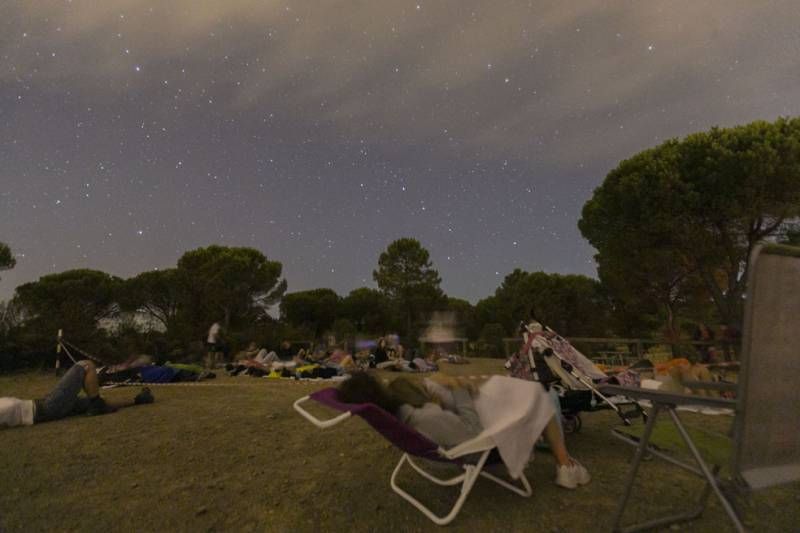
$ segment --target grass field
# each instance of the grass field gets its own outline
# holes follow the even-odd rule
[[[414,531],[439,529],[390,490],[388,479],[400,454],[358,418],[326,430],[316,429],[292,410],[292,401],[326,384],[222,377],[208,384],[153,387],[157,402],[101,417],[76,417],[36,426],[0,430],[0,531]],[[632,451],[612,438],[608,430],[618,423],[613,413],[585,413],[582,432],[567,437],[568,449],[588,467],[594,478],[591,484],[572,492],[553,485],[554,461],[547,452],[538,452],[526,471],[535,491],[531,499],[523,499],[480,479],[457,519],[447,528],[452,531],[607,531]],[[702,486],[701,481],[656,460],[644,463],[628,520],[664,513],[692,500]],[[800,484],[756,493],[746,508],[746,520],[753,531],[800,531]],[[35,397],[45,394],[56,381],[51,375],[26,374],[0,377],[0,396]],[[455,499],[454,489],[436,488],[407,472],[399,481],[441,512]],[[679,530],[718,532],[729,530],[729,523],[720,507],[713,501],[703,518]],[[481,374],[502,372],[499,360],[477,360],[473,364],[445,368],[447,374]],[[725,432],[731,417],[684,416],[693,425]],[[103,392],[109,398],[128,396],[139,389],[119,388]]]

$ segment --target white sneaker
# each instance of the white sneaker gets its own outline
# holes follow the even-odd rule
[[[579,485],[585,485],[591,481],[591,477],[586,468],[576,460],[571,459],[571,465],[558,465],[556,471],[556,476],[555,483],[559,486],[569,489],[575,489]]]

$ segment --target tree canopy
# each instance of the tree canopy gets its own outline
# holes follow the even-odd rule
[[[382,292],[395,304],[405,318],[406,324],[405,333],[410,336],[412,329],[412,321],[425,312],[432,311],[443,295],[440,288],[441,278],[433,266],[429,253],[418,240],[410,238],[401,238],[391,243],[379,257],[377,270],[373,271],[373,278]]]
[[[497,322],[508,332],[516,333],[518,322],[532,318],[552,327],[564,335],[598,335],[603,333],[606,325],[607,305],[599,283],[595,280],[581,275],[570,275],[550,274],[542,272],[527,272],[520,269],[516,269],[504,279],[494,296],[477,303],[476,312],[487,323]]]
[[[179,314],[186,299],[187,287],[181,274],[175,267],[170,269],[147,271],[125,281],[120,303],[126,310],[143,312],[162,325],[164,329],[169,329]]]
[[[5,270],[12,269],[16,264],[16,260],[7,244],[0,242],[0,271]]]
[[[342,314],[352,322],[360,331],[378,334],[384,333],[391,322],[391,310],[389,301],[383,293],[372,288],[362,287],[352,290],[342,301],[341,306]]]
[[[321,336],[334,322],[338,316],[340,304],[340,298],[332,289],[322,288],[285,294],[280,304],[281,318],[292,325],[308,327],[314,333],[315,337]]]
[[[287,287],[286,281],[281,279],[282,266],[280,262],[268,260],[259,250],[243,247],[226,247],[214,245],[186,252],[178,261],[178,272],[190,289],[188,305],[195,316],[195,320],[210,323],[220,321],[227,329],[234,323],[249,318],[254,319],[259,314],[266,313],[268,308],[278,302]]]
[[[740,323],[748,255],[758,241],[778,235],[784,226],[800,214],[800,119],[780,119],[774,122],[757,122],[733,128],[716,128],[678,140],[670,140],[655,148],[641,152],[612,170],[584,207],[579,225],[581,232],[598,251],[596,257],[601,278],[611,291],[646,296],[659,303],[670,322],[683,304],[693,301],[711,301],[722,323],[736,326]]]
[[[91,337],[97,329],[100,320],[113,317],[118,311],[117,301],[122,281],[121,279],[99,271],[84,269],[78,269],[44,276],[37,281],[24,284],[16,288],[15,304],[19,306],[27,320],[34,323],[39,334],[50,342],[54,339],[58,329],[64,329],[71,339],[79,340]]]

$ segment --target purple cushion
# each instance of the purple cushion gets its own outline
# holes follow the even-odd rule
[[[310,398],[324,405],[339,411],[352,413],[359,416],[394,445],[409,454],[427,459],[443,462],[452,462],[460,464],[462,461],[452,461],[443,457],[438,454],[438,445],[409,426],[404,424],[394,416],[376,405],[368,403],[362,404],[356,404],[344,403],[338,400],[338,390],[334,388],[327,388],[311,393]]]

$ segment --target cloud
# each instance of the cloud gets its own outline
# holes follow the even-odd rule
[[[637,118],[652,115],[653,109],[667,105],[682,121],[688,112],[682,101],[701,101],[719,107],[719,91],[738,93],[742,100],[754,86],[753,75],[757,73],[762,87],[794,68],[799,40],[793,26],[798,19],[797,2],[774,2],[769,9],[747,0],[611,3],[603,1],[569,2],[396,1],[291,3],[249,0],[215,1],[174,0],[169,1],[111,0],[102,2],[54,1],[6,3],[0,13],[7,22],[0,52],[10,67],[0,72],[0,83],[16,83],[30,78],[73,89],[89,98],[106,98],[127,91],[154,94],[164,81],[182,89],[182,99],[192,101],[209,98],[233,111],[276,109],[308,127],[328,123],[346,135],[391,139],[413,136],[417,142],[439,142],[442,137],[453,137],[471,150],[489,146],[521,156],[547,139],[569,152],[620,123],[634,136],[652,124],[636,125]],[[777,32],[787,35],[783,44],[762,37]],[[600,155],[605,146],[594,143],[590,150]]]

